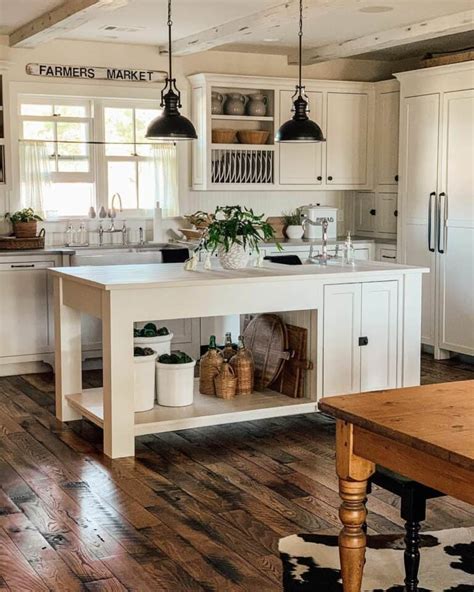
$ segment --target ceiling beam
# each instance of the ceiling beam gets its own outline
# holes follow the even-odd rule
[[[104,10],[114,10],[127,4],[129,0],[66,0],[63,4],[47,12],[19,28],[9,35],[9,43],[10,47],[21,48],[32,48],[44,42],[49,41],[74,29],[95,17]]]
[[[268,34],[277,35],[278,28],[291,22],[295,23],[295,40],[299,9],[299,0],[287,0],[284,2],[238,19],[216,26],[177,40],[173,44],[173,55],[181,56],[206,51],[230,43],[244,43],[247,36],[264,31]],[[304,0],[304,18],[313,18],[342,7],[367,4],[369,0]],[[168,46],[162,46],[159,53],[168,53]]]
[[[355,56],[370,52],[399,46],[453,34],[467,32],[474,29],[474,9],[446,16],[436,18],[372,34],[338,43],[329,44],[324,46],[303,50],[303,64],[308,65],[329,60]],[[296,51],[288,56],[288,64],[296,64],[299,58]]]

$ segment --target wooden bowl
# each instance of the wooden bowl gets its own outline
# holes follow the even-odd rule
[[[219,144],[231,144],[235,142],[236,130],[232,129],[217,128],[212,130],[212,143]]]
[[[199,240],[201,239],[203,234],[203,230],[195,229],[189,229],[179,228],[180,232],[185,235],[186,239],[191,241],[194,240]]]
[[[255,144],[259,145],[266,144],[269,136],[269,131],[263,130],[240,130],[237,132],[237,136],[239,143],[244,144]]]

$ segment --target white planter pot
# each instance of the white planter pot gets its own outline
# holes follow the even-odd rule
[[[167,354],[171,354],[171,342],[174,335],[170,331],[170,334],[161,336],[149,337],[134,337],[134,346],[148,347],[154,350],[158,355]]]
[[[170,407],[179,407],[191,405],[193,403],[194,385],[194,368],[196,364],[195,359],[192,362],[184,364],[164,364],[156,361],[156,378],[157,400],[159,405]]]
[[[286,236],[290,239],[301,239],[303,236],[304,232],[304,228],[300,225],[290,225],[286,227],[285,232]]]
[[[135,412],[140,412],[152,409],[154,405],[155,395],[155,365],[157,354],[144,356],[134,356],[134,392]]]
[[[241,245],[234,243],[229,249],[227,253],[223,247],[219,248],[218,254],[220,263],[223,268],[232,270],[245,268],[247,266],[249,259],[249,252]]]

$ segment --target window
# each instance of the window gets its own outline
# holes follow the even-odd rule
[[[160,110],[129,107],[116,107],[104,106],[105,154],[109,201],[114,193],[120,193],[124,209],[150,209],[154,207],[156,191],[153,151],[151,144],[145,137],[146,129],[150,121],[160,114]]]
[[[24,145],[38,143],[42,148],[46,162],[40,169],[48,168],[50,183],[41,186],[45,215],[70,216],[86,216],[91,205],[98,211],[102,205],[106,208],[110,207],[112,196],[116,193],[121,194],[123,210],[141,211],[153,208],[157,199],[161,201],[165,216],[177,216],[177,168],[175,148],[171,145],[157,145],[145,138],[146,129],[151,120],[161,114],[155,102],[141,101],[59,98],[22,95],[19,103],[20,139],[20,169],[25,166],[25,158],[33,158],[36,153],[34,146],[29,152],[21,149]],[[22,183],[22,194],[27,192],[25,188],[29,183]]]

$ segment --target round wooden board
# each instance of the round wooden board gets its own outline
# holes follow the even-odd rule
[[[276,315],[268,314],[262,314],[251,320],[244,331],[244,339],[246,347],[252,352],[254,362],[255,374],[255,390],[261,390],[269,386],[278,376],[282,369],[286,356],[287,358],[288,338],[286,326],[282,319]]]

